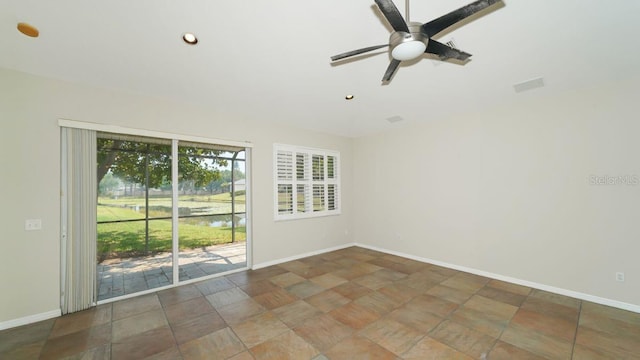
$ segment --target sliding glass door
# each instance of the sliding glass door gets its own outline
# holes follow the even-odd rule
[[[98,301],[171,285],[179,282],[246,267],[246,212],[245,208],[246,184],[245,148],[201,143],[180,142],[163,139],[98,132],[97,142],[98,171],[97,240],[97,279]]]
[[[203,144],[179,142],[178,151],[178,172],[179,184],[178,188],[179,236],[179,281],[188,280],[240,268],[246,267],[246,237],[245,198],[246,194],[245,183],[245,149],[227,148]]]

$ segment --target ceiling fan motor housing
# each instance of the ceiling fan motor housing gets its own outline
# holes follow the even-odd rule
[[[410,34],[402,31],[395,31],[390,35],[389,42],[391,50],[391,54],[394,59],[402,61],[407,60],[411,60],[417,58],[423,54],[430,39],[421,32],[421,24],[417,23],[411,23],[409,26]]]

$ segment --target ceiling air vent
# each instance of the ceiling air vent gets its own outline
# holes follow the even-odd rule
[[[542,87],[545,85],[542,77],[538,78],[537,78],[526,81],[516,84],[513,85],[515,92],[518,93]]]

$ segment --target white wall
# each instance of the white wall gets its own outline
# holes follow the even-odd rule
[[[354,144],[355,237],[357,242],[415,256],[535,283],[640,306],[640,185],[593,186],[587,181],[590,175],[640,175],[640,134],[638,81],[628,81],[553,97],[544,97],[545,89],[519,94],[515,101],[485,112],[431,121],[425,124],[403,128],[384,134],[357,139]],[[618,270],[626,273],[626,283],[615,282],[614,275]]]
[[[351,139],[282,127],[273,124],[274,119],[243,119],[198,106],[121,92],[91,87],[0,69],[0,143],[1,155],[0,198],[2,202],[0,217],[0,295],[0,323],[45,313],[59,309],[59,208],[60,138],[57,120],[61,118],[174,133],[240,141],[253,142],[253,214],[254,236],[253,243],[254,265],[304,253],[342,245],[352,241],[345,234],[352,224],[351,176],[352,160]],[[276,142],[337,150],[341,152],[342,167],[343,205],[342,215],[302,221],[273,222],[272,144]],[[24,219],[42,218],[43,231],[24,232]]]

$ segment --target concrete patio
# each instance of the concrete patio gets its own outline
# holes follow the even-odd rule
[[[162,253],[151,256],[123,259],[108,259],[97,265],[97,278],[98,300],[103,300],[172,284],[173,275],[172,258],[171,253]],[[242,241],[237,243],[207,247],[202,249],[184,251],[179,254],[179,280],[184,281],[231,270],[246,267],[246,242]]]

